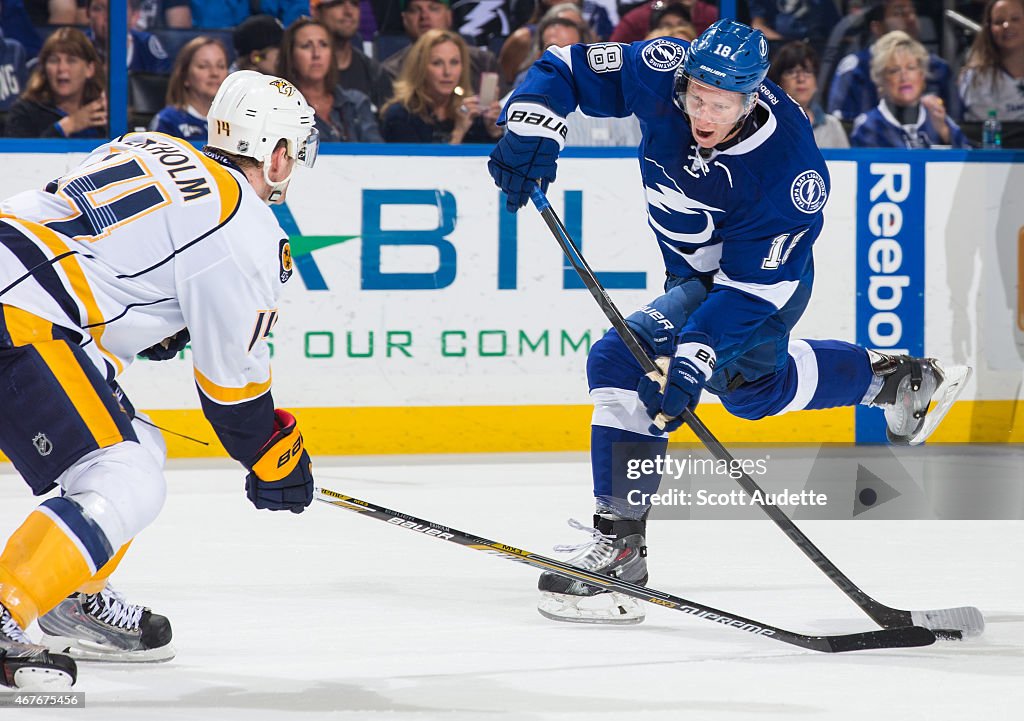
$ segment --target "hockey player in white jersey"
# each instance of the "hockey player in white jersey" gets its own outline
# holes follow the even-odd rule
[[[131,133],[99,147],[78,166],[43,189],[19,194],[0,204],[0,447],[37,496],[61,488],[34,510],[9,539],[0,557],[0,684],[18,688],[66,688],[76,681],[75,657],[105,660],[164,660],[172,654],[167,620],[124,599],[105,584],[135,536],[157,517],[165,497],[163,440],[119,391],[115,379],[139,353],[166,359],[190,340],[195,380],[203,411],[229,454],[246,467],[245,492],[256,508],[302,512],[314,495],[311,464],[293,415],[274,407],[267,337],[276,322],[279,293],[293,271],[288,239],[267,204],[283,202],[295,164],[312,167],[319,147],[313,111],[295,86],[278,78],[242,70],[224,81],[209,111],[210,141],[202,153],[178,138],[156,133]],[[51,649],[33,643],[24,631],[37,617]]]

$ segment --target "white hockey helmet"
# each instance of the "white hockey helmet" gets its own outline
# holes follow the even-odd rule
[[[282,193],[290,178],[277,182],[271,182],[268,176],[270,158],[279,140],[286,140],[288,155],[305,167],[313,167],[319,149],[319,133],[315,127],[314,112],[297,88],[289,82],[280,78],[249,70],[231,73],[221,85],[211,105],[208,115],[208,147],[219,149],[232,154],[251,158],[263,164],[264,178],[275,192],[271,202]]]

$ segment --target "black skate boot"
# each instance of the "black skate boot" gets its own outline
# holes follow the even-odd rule
[[[971,372],[970,367],[958,366],[943,369],[937,360],[930,358],[916,358],[905,355],[890,355],[868,350],[874,377],[864,399],[869,405],[882,407],[887,424],[887,439],[895,445],[916,445],[924,442],[935,429],[964,389]],[[929,405],[934,399],[936,406],[929,412]]]
[[[68,689],[76,682],[77,670],[74,660],[65,655],[51,653],[42,645],[33,644],[4,606],[0,604],[0,685],[21,690],[36,691],[59,691]]]
[[[150,609],[129,602],[109,585],[97,594],[74,593],[38,620],[38,624],[44,633],[42,643],[51,650],[61,652],[83,661],[118,662],[163,662],[175,657],[171,642],[172,633],[167,617],[152,613]]]
[[[582,551],[566,563],[587,570],[642,585],[648,582],[645,537],[645,521],[608,518],[602,515],[594,515],[594,528],[588,528],[574,519],[568,521],[571,527],[591,533],[592,539],[588,542],[574,546],[555,546],[557,551]],[[645,613],[639,601],[623,594],[604,590],[552,572],[545,572],[539,577],[538,588],[543,593],[537,609],[544,617],[554,620],[581,623],[610,624],[634,624],[643,621]]]

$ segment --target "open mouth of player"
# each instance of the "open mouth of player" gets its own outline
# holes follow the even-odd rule
[[[703,140],[708,140],[712,138],[715,134],[715,130],[703,130],[695,128],[695,133],[698,139]]]

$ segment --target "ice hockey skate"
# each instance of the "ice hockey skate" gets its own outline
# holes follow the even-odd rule
[[[895,445],[917,445],[924,442],[937,427],[964,389],[972,371],[968,366],[954,366],[944,370],[937,360],[930,358],[915,358],[904,355],[895,356],[868,350],[874,377],[865,397],[870,399],[870,405],[882,407],[887,425],[887,439]],[[935,406],[929,411],[929,406],[934,400]]]
[[[555,547],[556,552],[580,552],[566,562],[580,568],[642,585],[647,584],[648,576],[646,561],[645,521],[613,519],[595,514],[593,528],[588,528],[573,518],[568,522],[571,527],[591,534],[591,539],[581,544]],[[640,601],[616,592],[607,591],[551,572],[545,572],[539,577],[538,588],[543,593],[537,609],[542,615],[552,620],[581,623],[625,625],[640,623],[646,616]]]
[[[65,599],[56,607],[38,619],[38,623],[43,632],[42,643],[52,651],[66,654],[80,661],[146,663],[167,661],[174,657],[174,650],[171,644],[172,631],[168,619],[142,606],[131,603],[109,585],[97,594],[75,593]]]
[[[34,644],[13,618],[5,606],[0,605],[0,685],[21,690],[36,691],[57,691],[70,688],[75,682],[77,675],[76,663],[66,655],[52,653],[43,646]]]

